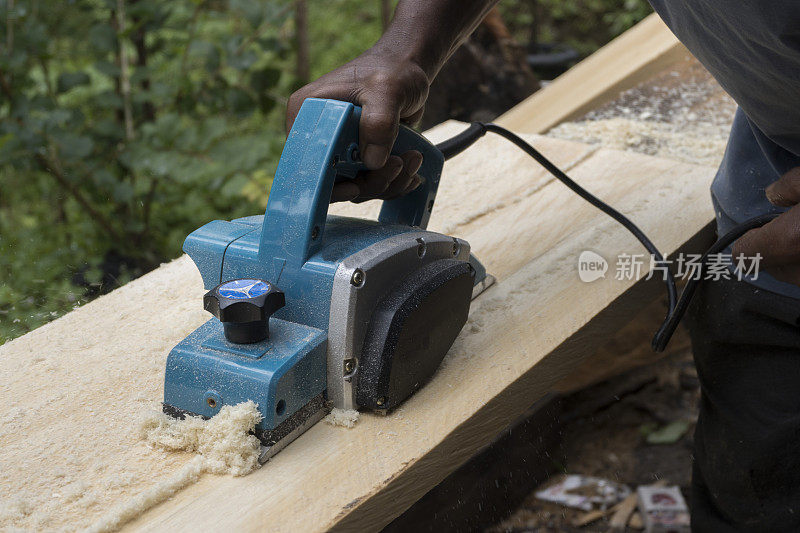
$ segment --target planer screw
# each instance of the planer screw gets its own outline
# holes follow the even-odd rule
[[[380,397],[376,400],[376,404],[380,407],[386,404],[386,398],[384,397]]]
[[[356,269],[353,273],[351,279],[351,284],[359,288],[364,282],[364,272],[360,269]]]
[[[344,362],[344,368],[345,374],[349,374],[353,372],[355,368],[355,364],[353,360],[349,359]]]

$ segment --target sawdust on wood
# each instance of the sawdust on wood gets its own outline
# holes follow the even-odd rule
[[[150,412],[143,418],[140,428],[140,436],[152,446],[168,451],[185,451],[197,453],[203,458],[203,471],[218,474],[245,475],[259,467],[258,459],[260,450],[260,442],[252,433],[255,426],[262,418],[254,401],[247,401],[234,406],[224,405],[218,414],[208,420],[190,416],[183,420],[173,418],[161,412],[155,411]]]
[[[710,124],[697,125],[688,130],[676,124],[638,120],[618,117],[614,118],[567,123],[559,126],[552,131],[552,135],[571,140],[578,140],[592,144],[600,144],[609,148],[634,151],[684,162],[712,166],[719,165],[727,142],[729,127]]]
[[[325,422],[331,425],[349,428],[353,428],[355,425],[359,418],[359,413],[357,410],[347,409],[333,408],[329,414],[324,419]]]
[[[188,417],[184,420],[175,419],[157,411],[148,412],[142,419],[140,427],[140,438],[155,448],[171,451],[184,451],[199,454],[195,458],[171,475],[139,494],[113,508],[90,527],[87,531],[96,532],[113,531],[150,508],[168,499],[180,490],[197,481],[203,473],[245,475],[259,467],[260,441],[251,433],[261,418],[255,402],[249,401],[234,406],[224,405],[218,414],[208,420],[197,417]]]
[[[640,85],[623,93],[612,102],[593,111],[576,121],[559,125],[548,132],[549,136],[603,146],[609,148],[632,151],[694,164],[717,166],[723,155],[736,105],[697,60],[691,58],[680,63]]]

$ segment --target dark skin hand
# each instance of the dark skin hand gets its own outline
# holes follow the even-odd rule
[[[371,199],[391,199],[411,192],[423,182],[417,173],[422,163],[422,155],[417,151],[409,151],[399,156],[390,155],[401,122],[414,125],[422,116],[430,84],[445,62],[466,37],[472,32],[498,0],[400,0],[389,28],[375,45],[355,59],[296,91],[289,99],[286,122],[289,131],[303,101],[310,97],[328,98],[349,101],[362,107],[359,135],[362,160],[369,170],[354,180],[336,183],[330,201],[363,201]]]
[[[800,286],[800,167],[796,167],[785,174],[777,181],[770,185],[765,192],[769,201],[776,206],[791,208],[789,210],[764,226],[750,231],[737,240],[732,249],[734,259],[741,254],[747,257],[754,257],[758,252],[762,257],[759,268],[764,269],[779,280]]]

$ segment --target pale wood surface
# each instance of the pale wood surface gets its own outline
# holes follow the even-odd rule
[[[618,252],[639,253],[639,245],[612,221],[571,194],[503,140],[489,136],[447,165],[431,228],[467,239],[500,282],[474,302],[469,322],[432,381],[388,418],[365,414],[352,430],[319,423],[260,470],[242,478],[206,476],[128,525],[147,530],[226,530],[315,531],[329,528],[371,530],[382,527],[482,447],[636,313],[637,306],[654,298],[661,286],[613,280],[613,259]],[[200,305],[201,282],[194,266],[184,257],[23,337],[0,347],[1,401],[8,406],[0,427],[0,500],[23,496],[35,505],[26,527],[86,526],[156,483],[170,477],[192,459],[188,456],[148,450],[135,433],[138,417],[161,399],[164,362],[170,348],[206,319]],[[669,254],[706,226],[712,215],[706,193],[714,170],[630,153],[602,150],[576,143],[533,136],[528,138],[583,184],[630,216]],[[586,248],[600,252],[612,262],[607,278],[588,285],[577,280],[577,254]],[[446,124],[430,134],[434,139],[449,135],[464,125]],[[369,206],[343,206],[336,211],[371,210]]]
[[[661,287],[602,280],[587,286],[578,282],[574,264],[581,249],[601,250],[610,259],[617,250],[639,251],[634,241],[499,139],[486,139],[448,165],[430,228],[464,237],[501,282],[475,302],[469,323],[432,382],[388,418],[366,415],[353,430],[318,424],[263,469],[245,478],[207,477],[140,517],[130,528],[156,530],[219,529],[270,530],[375,529],[388,522],[469,457],[630,318],[638,303],[651,302]],[[189,258],[183,257],[142,278],[0,348],[0,399],[7,408],[0,418],[0,530],[9,525],[4,510],[22,511],[28,529],[82,528],[172,476],[192,460],[188,454],[168,454],[146,448],[135,431],[143,410],[156,408],[162,393],[164,362],[170,348],[207,318],[198,302],[203,292],[199,276]],[[706,197],[712,170],[545,138],[535,138],[537,146],[589,187],[633,216],[666,252],[673,250],[712,220]],[[528,132],[541,131],[578,114],[648,76],[684,52],[652,18],[587,61],[590,67],[564,77],[502,118],[501,122]],[[637,43],[636,56],[619,57],[619,43]],[[449,124],[430,135],[441,138],[460,126]],[[362,214],[375,214],[374,206],[354,208]]]
[[[481,181],[493,171],[493,161],[468,161],[466,156],[448,165],[441,204],[468,197],[487,212],[480,217],[460,224],[453,233],[470,241],[500,282],[475,303],[468,323],[434,380],[388,418],[365,415],[352,431],[319,424],[260,471],[241,479],[204,479],[133,524],[147,528],[194,527],[297,530],[375,530],[384,525],[492,439],[500,431],[636,313],[636,306],[651,299],[660,286],[606,279],[587,285],[577,281],[576,257],[583,248],[601,251],[609,258],[621,252],[639,253],[638,244],[611,221],[572,195],[565,194],[560,183],[549,183],[498,208],[490,209],[491,195],[481,195]],[[712,216],[706,192],[714,170],[616,151],[597,150],[571,169],[574,177],[633,217],[667,253],[676,249],[705,227]],[[520,177],[531,178],[524,163],[515,173],[494,182],[497,188],[521,186]],[[472,153],[506,154],[498,139],[486,139]],[[558,154],[583,153],[585,146],[566,145],[548,150]]]
[[[559,77],[543,90],[537,92],[498,119],[498,123],[517,132],[542,133],[562,122],[571,120],[611,100],[620,92],[632,87],[690,54],[657,15],[653,14]]]

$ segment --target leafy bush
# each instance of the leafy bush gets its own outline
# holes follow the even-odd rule
[[[515,36],[522,42],[535,41],[541,43],[566,43],[573,47],[584,55],[588,55],[650,14],[652,10],[647,0],[505,0],[500,3],[500,10]]]
[[[283,108],[296,82],[292,0],[0,0],[0,159],[0,343],[36,327],[103,292],[113,288],[178,255],[185,235],[214,217],[227,219],[262,211],[283,141]],[[505,0],[500,4],[508,24],[520,39],[527,41],[535,13],[538,40],[569,42],[588,53],[650,12],[645,0]],[[312,78],[321,75],[367,49],[381,34],[380,1],[333,0],[308,3]]]
[[[52,2],[0,0],[0,11],[8,16],[0,30],[0,38],[6,46],[0,58],[0,173],[0,268],[13,276],[0,287],[0,342],[35,327],[84,298],[111,288],[179,254],[182,239],[202,221],[252,214],[263,208],[272,173],[283,139],[282,116],[285,98],[294,79],[284,74],[292,52],[284,36],[292,5],[287,2],[176,0],[83,0]]]

